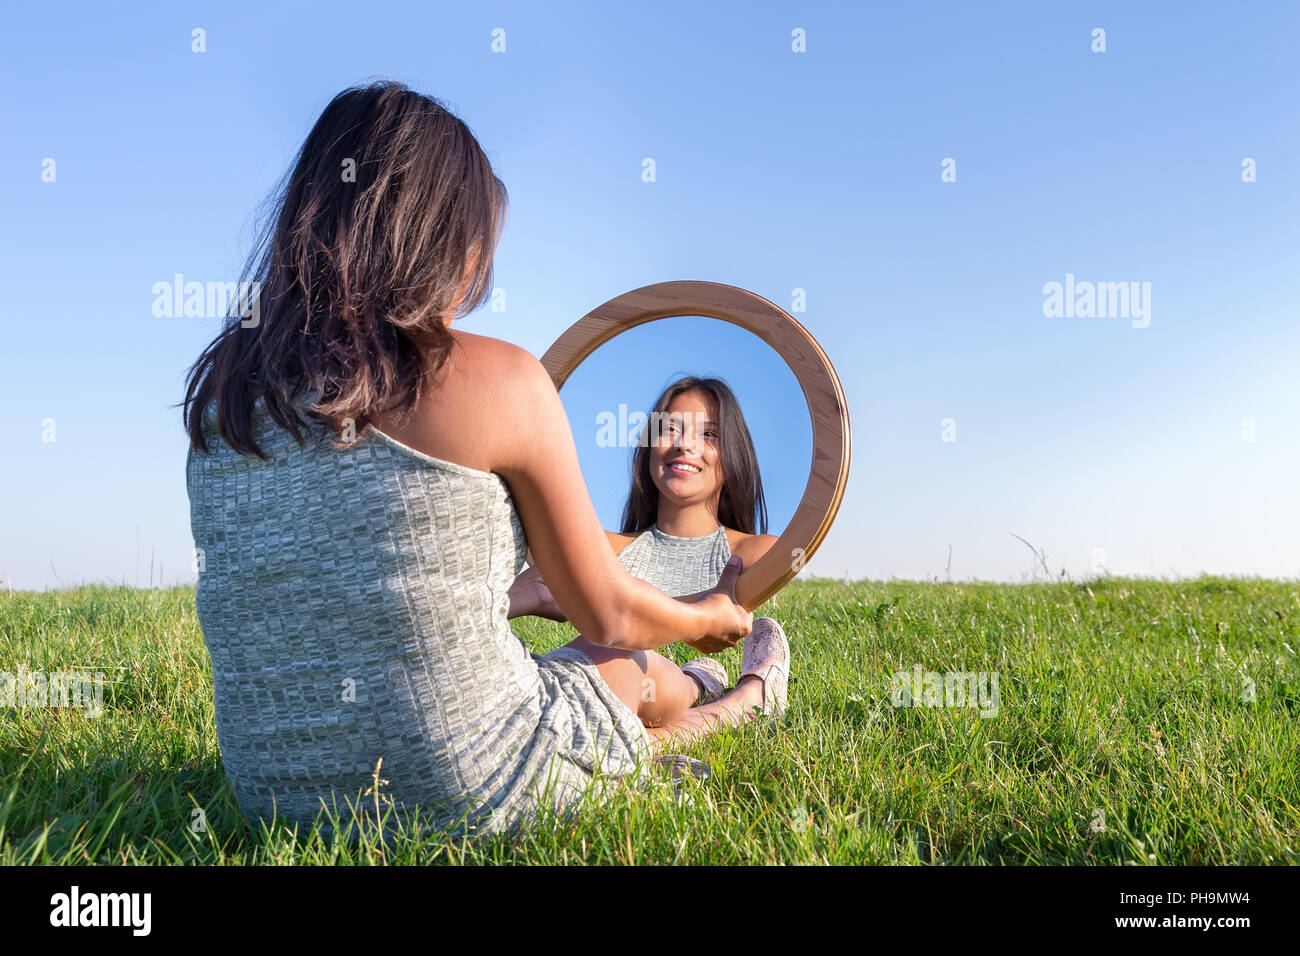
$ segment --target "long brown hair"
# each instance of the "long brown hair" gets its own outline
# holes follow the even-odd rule
[[[767,533],[767,514],[759,466],[749,431],[739,404],[729,386],[722,379],[687,376],[673,383],[659,396],[634,449],[632,467],[632,483],[623,513],[621,533],[628,534],[644,530],[656,522],[660,493],[650,474],[651,430],[658,416],[664,416],[675,397],[685,392],[700,391],[712,396],[718,409],[719,453],[725,480],[719,495],[717,518],[720,524],[747,534]]]
[[[193,447],[207,452],[202,416],[215,398],[218,433],[236,451],[266,457],[253,438],[252,411],[259,397],[272,418],[302,443],[308,419],[335,425],[351,417],[358,435],[379,412],[409,413],[419,399],[425,373],[440,370],[455,342],[443,319],[471,313],[491,295],[493,255],[507,214],[508,194],[469,128],[438,101],[394,82],[380,82],[341,91],[324,109],[274,196],[274,214],[263,229],[243,273],[257,297],[230,313],[226,326],[188,371],[182,417]]]

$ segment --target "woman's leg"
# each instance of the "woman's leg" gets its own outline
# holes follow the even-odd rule
[[[738,727],[761,712],[762,700],[762,684],[759,676],[750,674],[743,677],[733,689],[712,703],[688,709],[683,716],[663,726],[647,728],[653,752],[660,753],[697,742],[723,727]]]
[[[770,712],[780,702],[789,674],[789,646],[780,625],[771,618],[763,617],[754,620],[750,635],[746,638],[742,664],[744,671],[735,688],[713,703],[688,709],[682,716],[661,726],[647,729],[654,751],[660,752],[696,742],[722,727],[736,727],[766,710]],[[760,674],[776,680],[769,688]],[[770,668],[774,666],[780,669],[774,679]],[[768,693],[774,695],[771,701],[767,700]]]
[[[581,651],[591,659],[616,695],[641,718],[656,753],[693,743],[724,727],[738,727],[760,712],[763,700],[762,681],[755,674],[742,677],[737,686],[714,702],[695,707],[699,686],[673,662],[653,651],[620,651],[593,644],[580,637],[566,645]]]
[[[693,706],[699,695],[699,684],[672,661],[653,651],[622,651],[594,644],[579,636],[567,645],[581,651],[591,659],[614,693],[636,713],[646,727],[651,728],[670,723],[682,717]]]

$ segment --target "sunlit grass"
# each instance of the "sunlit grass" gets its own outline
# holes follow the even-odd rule
[[[0,863],[985,863],[1219,864],[1245,862],[1300,862],[1300,713],[1300,587],[1290,582],[1206,578],[1177,582],[1121,579],[1034,585],[797,581],[757,612],[780,619],[794,647],[791,707],[783,722],[724,732],[687,752],[711,764],[713,776],[678,799],[667,785],[645,794],[621,789],[574,821],[545,820],[523,838],[472,841],[404,827],[398,817],[352,841],[243,821],[224,776],[214,728],[210,666],[195,616],[193,589],[141,591],[95,587],[0,597],[0,670],[93,671],[107,675],[103,715],[95,720],[74,709],[0,709]],[[986,719],[970,708],[896,708],[891,703],[891,676],[919,664],[927,671],[994,671],[999,677],[998,713]],[[536,619],[520,619],[514,629],[540,653],[568,640],[571,628]],[[721,655],[734,680],[740,667],[738,650]],[[344,814],[337,824],[343,833],[362,824]],[[669,652],[683,663],[693,652],[676,647]],[[207,829],[191,829],[199,809]]]

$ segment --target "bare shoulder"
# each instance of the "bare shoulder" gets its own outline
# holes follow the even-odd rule
[[[728,540],[732,554],[739,554],[747,568],[758,562],[777,541],[777,536],[766,534],[747,534],[727,528]]]
[[[447,361],[430,382],[410,417],[383,415],[375,421],[379,428],[392,437],[420,452],[482,471],[496,471],[504,448],[509,448],[527,436],[535,427],[527,417],[549,380],[544,368],[527,350],[502,340],[451,329],[454,344]]]
[[[525,349],[504,340],[453,330],[465,358],[461,386],[471,392],[481,407],[498,408],[504,406],[519,412],[553,411],[552,402],[561,408],[553,381],[540,360]]]
[[[457,342],[452,371],[460,422],[477,432],[477,444],[487,458],[485,468],[508,478],[518,475],[521,470],[554,467],[555,444],[565,439],[572,445],[567,416],[552,379],[539,359],[523,348],[503,340],[452,329]]]
[[[463,357],[468,361],[462,362],[468,380],[478,386],[492,380],[503,382],[511,380],[522,381],[534,376],[538,370],[545,374],[540,362],[526,349],[504,340],[468,332],[458,329],[449,329],[457,347],[453,353],[454,360]]]

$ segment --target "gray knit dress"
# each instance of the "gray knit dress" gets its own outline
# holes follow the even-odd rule
[[[721,525],[709,536],[683,537],[666,534],[653,525],[619,551],[618,558],[630,575],[646,581],[673,597],[696,593],[715,587],[731,554],[725,530]]]
[[[189,450],[187,484],[198,564],[197,613],[213,667],[216,730],[227,776],[244,814],[311,824],[324,805],[346,822],[374,805],[373,780],[379,761],[380,810],[418,811],[427,826],[484,833],[520,829],[543,807],[571,808],[585,789],[623,776],[642,786],[648,777],[649,738],[635,713],[615,696],[588,657],[567,647],[543,656],[531,654],[508,626],[508,588],[524,564],[527,543],[508,485],[500,476],[421,454],[372,429],[340,450],[320,428],[309,433],[305,448],[274,424],[259,401],[254,414],[255,437],[270,460],[236,454],[213,430],[213,410],[205,420],[211,454]]]

